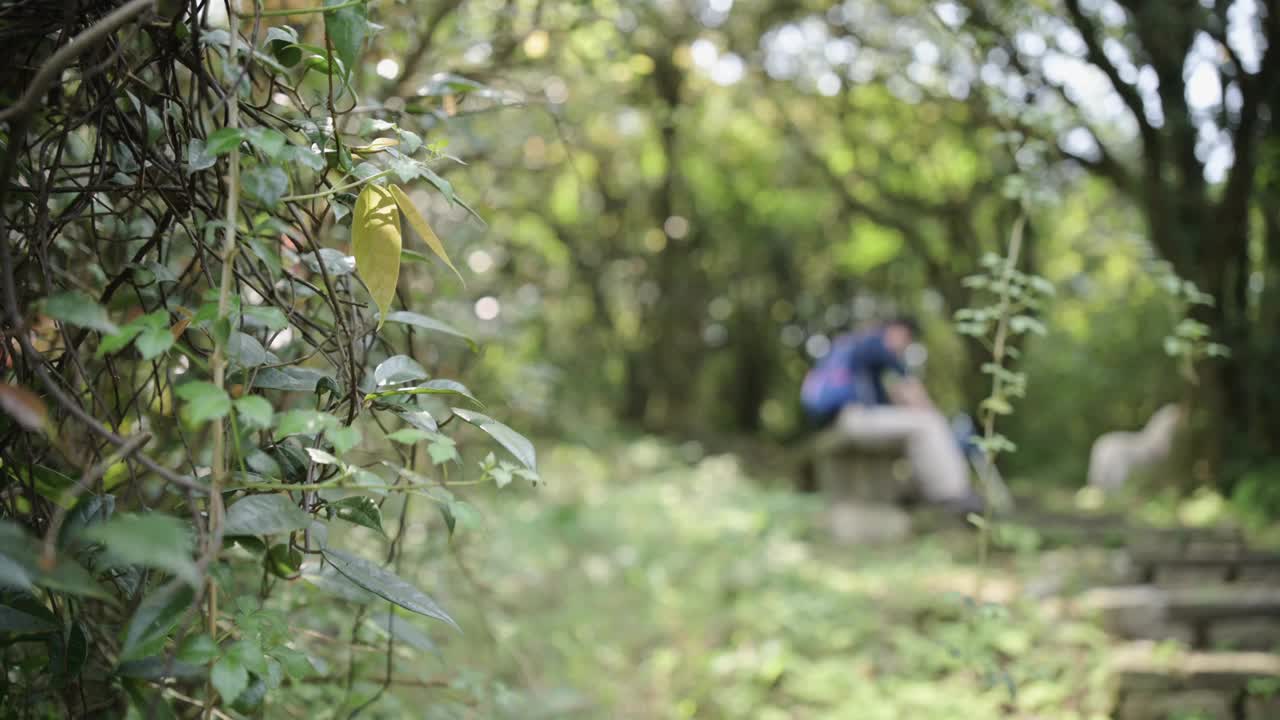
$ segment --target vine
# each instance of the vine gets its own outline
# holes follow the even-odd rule
[[[334,714],[358,716],[391,684],[394,648],[430,646],[411,618],[425,617],[447,631],[458,625],[436,599],[398,572],[413,496],[430,500],[449,535],[475,515],[462,494],[471,486],[539,481],[533,444],[504,423],[470,408],[484,408],[465,385],[421,364],[428,343],[437,357],[462,358],[476,348],[465,332],[411,308],[399,283],[402,262],[457,270],[411,193],[432,192],[471,212],[436,169],[446,161],[433,117],[365,109],[355,122],[360,57],[372,27],[364,0],[286,11],[227,8],[230,30],[204,25],[205,0],[157,12],[152,0],[133,0],[71,18],[62,33],[36,36],[26,60],[39,68],[0,118],[0,296],[4,306],[0,374],[0,658],[6,670],[3,694],[32,716],[232,716],[261,714],[272,699],[298,695],[320,678],[343,689]],[[300,601],[348,624],[351,643],[321,649],[304,641],[287,614]],[[489,435],[515,461],[484,457],[470,478],[448,471],[464,462],[454,436],[465,426]],[[370,622],[384,630],[386,654],[371,664],[355,651]],[[322,24],[323,45],[304,41],[306,28],[266,22],[285,15]],[[406,249],[401,219],[408,222],[429,253]],[[380,557],[344,549],[383,545]]]

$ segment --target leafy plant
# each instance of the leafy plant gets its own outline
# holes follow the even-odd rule
[[[411,308],[412,296],[400,286],[403,215],[432,255],[461,278],[444,245],[404,188],[419,185],[467,208],[431,166],[446,159],[396,114],[356,110],[364,42],[376,30],[364,0],[326,1],[323,6],[286,13],[319,22],[293,27],[275,20],[285,12],[230,9],[228,30],[203,25],[200,4],[192,1],[150,16],[151,2],[125,2],[105,15],[85,14],[61,41],[36,55],[42,66],[18,103],[5,109],[0,190],[0,264],[6,343],[0,375],[0,662],[7,668],[0,691],[23,716],[230,716],[263,714],[267,706],[310,695],[313,682],[322,679],[339,714],[356,716],[391,684],[395,649],[432,647],[416,616],[449,633],[459,628],[442,602],[402,573],[401,552],[425,520],[409,520],[414,498],[437,507],[436,524],[449,535],[476,516],[461,494],[471,485],[538,479],[533,444],[501,421],[445,402],[481,405],[465,384],[437,375],[437,361],[469,350],[434,342],[469,336]],[[454,431],[473,425],[512,455],[514,463],[488,456],[473,479],[464,478]],[[371,663],[359,633],[375,617],[386,631]],[[43,83],[67,78],[55,102],[43,103]],[[136,19],[145,33],[116,32]]]

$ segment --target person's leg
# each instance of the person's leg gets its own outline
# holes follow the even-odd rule
[[[904,442],[923,496],[928,500],[936,502],[967,499],[972,495],[966,462],[955,442],[950,426],[941,414],[933,410],[892,406],[850,406],[842,410],[835,424],[856,443],[866,445],[883,445],[899,442]]]

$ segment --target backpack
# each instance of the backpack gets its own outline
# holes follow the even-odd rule
[[[858,383],[851,368],[853,355],[858,345],[858,337],[853,335],[844,335],[836,338],[831,349],[805,376],[801,390],[801,403],[804,410],[813,420],[821,422],[829,419],[845,405],[858,401]]]

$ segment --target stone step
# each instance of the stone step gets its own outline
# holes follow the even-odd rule
[[[1081,614],[1097,615],[1108,632],[1128,639],[1177,640],[1197,649],[1226,649],[1271,651],[1280,648],[1280,587],[1236,585],[1208,585],[1196,587],[1160,587],[1149,585],[1094,588],[1075,599],[1072,607]]]
[[[1255,652],[1168,652],[1155,642],[1135,642],[1118,649],[1112,657],[1111,668],[1116,684],[1116,705],[1112,717],[1116,720],[1178,720],[1183,717],[1201,720],[1273,720],[1280,715],[1280,655]]]
[[[1144,583],[1167,584],[1235,583],[1248,584],[1267,583],[1280,586],[1280,553],[1266,552],[1243,549],[1174,553],[1166,549],[1130,551],[1130,558],[1136,580]]]

